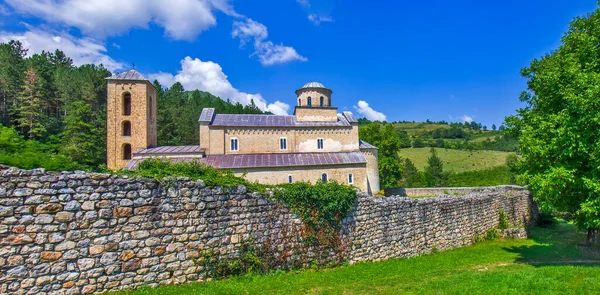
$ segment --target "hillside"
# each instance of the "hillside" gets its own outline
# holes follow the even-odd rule
[[[462,172],[482,170],[505,165],[508,152],[483,150],[481,151],[474,151],[458,150],[439,148],[435,148],[436,152],[443,162],[444,166],[444,171],[450,171],[458,173]],[[401,157],[410,159],[420,171],[424,170],[427,164],[427,160],[430,155],[430,148],[406,148],[399,151]]]

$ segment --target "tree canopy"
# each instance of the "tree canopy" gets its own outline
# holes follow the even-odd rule
[[[527,80],[527,90],[521,94],[520,99],[526,106],[517,111],[517,115],[505,119],[509,130],[514,136],[518,136],[522,157],[518,165],[522,180],[529,184],[537,200],[545,210],[556,210],[572,213],[578,225],[582,228],[588,229],[588,242],[597,243],[597,236],[600,223],[600,64],[600,9],[584,17],[577,17],[571,22],[568,31],[562,36],[560,47],[539,59],[534,59],[527,68],[522,69],[522,74]]]

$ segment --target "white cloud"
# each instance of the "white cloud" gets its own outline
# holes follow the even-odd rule
[[[229,99],[234,102],[238,102],[244,105],[250,104],[251,99],[262,111],[269,111],[277,115],[286,115],[289,109],[289,105],[279,101],[269,104],[266,101],[260,94],[251,94],[240,91],[232,86],[228,80],[220,65],[211,61],[203,61],[197,58],[193,59],[187,55],[181,62],[181,69],[176,75],[162,72],[149,75],[150,80],[158,80],[162,85],[169,86],[176,82],[180,82],[186,90],[192,90],[196,89],[209,92],[224,99]]]
[[[467,115],[463,115],[463,116],[459,118],[464,122],[470,123],[473,122],[473,118],[472,117]]]
[[[327,16],[320,16],[314,13],[308,15],[308,20],[312,22],[315,25],[320,25],[321,23],[328,22],[333,22],[333,20],[331,17]]]
[[[353,107],[357,110],[357,112],[369,120],[374,121],[386,121],[386,115],[380,112],[376,111],[372,108],[369,105],[366,101],[360,100],[357,105]]]
[[[164,28],[166,34],[174,39],[183,40],[192,40],[203,31],[216,25],[216,18],[213,11],[221,11],[229,15],[238,16],[232,9],[227,0],[172,0],[168,1],[154,0],[32,0],[25,1],[16,0],[6,0],[6,3],[19,13],[32,15],[48,21],[80,29],[84,33],[99,37],[122,34],[133,28],[148,28],[151,23],[158,25]]]
[[[240,39],[240,43],[242,46],[253,39],[254,53],[250,56],[257,55],[262,65],[268,66],[276,64],[280,64],[296,60],[303,61],[307,61],[308,59],[300,55],[293,47],[285,46],[282,44],[275,44],[270,41],[264,41],[268,36],[268,32],[266,26],[253,20],[248,18],[244,21],[237,21],[233,23],[232,37]]]
[[[124,68],[124,64],[116,61],[106,54],[107,49],[104,45],[90,38],[77,38],[66,33],[52,33],[36,29],[30,28],[24,33],[15,33],[0,31],[0,42],[7,42],[11,40],[18,40],[22,42],[24,47],[29,49],[28,54],[40,53],[43,51],[54,51],[58,49],[64,52],[68,57],[72,58],[75,65],[88,64],[88,63],[97,64],[103,64],[108,70],[112,71]]]
[[[309,0],[296,0],[296,2],[300,5],[304,7],[309,7],[310,5],[310,4]]]

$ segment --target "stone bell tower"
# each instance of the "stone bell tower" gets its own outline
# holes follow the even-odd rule
[[[296,92],[298,103],[295,109],[294,114],[298,122],[305,122],[309,121],[322,122],[335,122],[338,120],[337,113],[337,107],[331,106],[331,97],[332,91],[324,86],[323,84],[316,82],[309,82],[299,89]]]
[[[106,78],[107,82],[107,167],[114,170],[122,168],[133,158],[133,154],[139,149],[156,146],[157,142],[156,113],[156,90],[152,84],[134,69]]]

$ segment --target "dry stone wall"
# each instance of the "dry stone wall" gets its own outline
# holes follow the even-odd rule
[[[244,187],[224,188],[207,188],[202,181],[192,181],[182,178],[161,184],[148,179],[119,177],[111,175],[77,172],[50,173],[40,169],[28,170],[0,167],[0,294],[85,294],[134,288],[139,286],[190,282],[204,279],[202,268],[193,261],[203,249],[215,248],[225,255],[235,253],[243,241],[253,240],[257,243],[267,243],[281,249],[288,249],[289,244],[295,244],[302,222],[285,207],[259,194],[247,192]],[[490,190],[459,197],[444,196],[430,199],[412,199],[401,197],[377,198],[363,194],[359,195],[354,209],[343,222],[343,239],[348,242],[342,255],[351,261],[373,261],[396,257],[407,257],[429,252],[434,248],[442,250],[470,244],[473,237],[497,226],[499,211],[504,209],[513,225],[526,225],[536,215],[535,207],[528,192],[522,189],[507,192]]]

